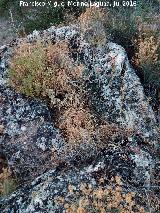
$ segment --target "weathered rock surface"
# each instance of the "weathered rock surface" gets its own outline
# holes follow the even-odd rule
[[[29,100],[16,93],[10,89],[0,86],[1,92],[1,98],[0,115],[1,119],[0,121],[4,128],[3,133],[0,138],[0,142],[1,152],[4,153],[8,161],[9,166],[13,168],[14,172],[15,172],[22,177],[27,179],[34,176],[34,173],[37,174],[41,173],[47,169],[51,168],[52,162],[51,164],[52,150],[53,148],[58,149],[63,145],[63,141],[60,135],[58,130],[56,129],[51,121],[51,117],[47,106],[37,101],[33,100]]]
[[[117,174],[134,187],[143,187],[151,190],[154,174],[154,167],[156,163],[155,155],[157,144],[159,138],[158,129],[154,113],[148,102],[139,79],[130,65],[124,49],[119,45],[112,43],[107,43],[97,47],[93,47],[80,37],[80,33],[77,27],[72,26],[68,27],[57,28],[53,27],[45,31],[41,32],[34,31],[27,39],[31,42],[36,39],[40,38],[56,42],[60,40],[64,40],[69,43],[71,50],[71,54],[74,60],[80,60],[86,67],[86,71],[84,75],[86,80],[86,88],[90,97],[90,105],[108,122],[128,131],[128,137],[118,136],[111,144],[106,140],[106,150],[100,153],[96,153],[96,147],[86,147],[82,144],[81,150],[86,150],[79,153],[79,146],[76,151],[65,156],[67,148],[58,130],[54,127],[48,107],[41,102],[29,99],[15,92],[7,86],[6,73],[7,75],[7,63],[11,49],[9,47],[7,51],[1,59],[0,100],[0,124],[4,126],[4,131],[0,139],[0,145],[1,151],[6,157],[10,166],[14,172],[29,180],[31,176],[43,174],[32,182],[21,188],[8,197],[1,200],[0,204],[1,212],[65,212],[63,205],[60,206],[53,202],[56,196],[63,196],[66,200],[70,196],[67,190],[68,184],[75,185],[75,192],[77,187],[82,181],[93,186],[98,184],[97,179],[98,173],[103,173],[106,178],[110,178]],[[53,150],[57,152],[61,163],[69,163],[76,165],[76,160],[81,160],[80,156],[83,156],[83,160],[91,158],[87,163],[91,166],[88,169],[82,165],[77,168],[73,167],[65,168],[59,166],[56,170],[48,171],[54,167],[53,158]],[[98,168],[97,173],[94,171]]]
[[[126,179],[123,180],[131,180],[133,173],[132,173],[134,166],[131,162],[127,160],[127,154],[124,153],[119,149],[112,151],[113,148],[104,153],[105,157],[99,156],[90,166],[80,169],[76,169],[72,167],[68,169],[64,168],[61,168],[47,172],[34,180],[29,186],[27,185],[13,193],[11,196],[6,199],[1,201],[0,204],[1,212],[24,212],[28,213],[35,212],[66,212],[65,204],[73,205],[78,204],[76,200],[82,198],[82,193],[83,191],[82,186],[86,185],[86,186],[91,188],[94,192],[100,185],[107,189],[109,183],[108,180],[113,175],[119,173]],[[102,185],[99,183],[100,179],[103,179],[103,183]],[[60,204],[57,200],[61,200]],[[136,188],[133,186],[132,190]],[[124,161],[124,155],[126,158]],[[139,189],[140,191],[145,189]],[[111,158],[111,153],[113,154]]]
[[[112,43],[108,43],[105,47],[91,52],[92,54],[88,55],[89,58],[94,57],[90,65],[92,68],[92,73],[90,73],[92,79],[89,84],[94,87],[96,86],[97,91],[97,96],[92,94],[93,99],[95,99],[94,103],[97,105],[96,108],[97,110],[102,112],[106,119],[123,127],[127,129],[131,129],[135,131],[140,133],[144,139],[148,140],[152,144],[156,143],[156,137],[157,131],[155,126],[156,122],[154,114],[149,104],[145,95],[144,96],[144,91],[139,79],[136,75],[135,72],[129,63],[125,50],[120,46],[116,44]]]

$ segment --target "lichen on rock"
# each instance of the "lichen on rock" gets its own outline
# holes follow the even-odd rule
[[[7,63],[12,60],[13,54],[12,47],[5,47],[0,66],[0,123],[3,127],[3,131],[0,132],[0,150],[7,158],[8,164],[15,174],[20,177],[25,184],[6,198],[5,197],[0,200],[0,212],[67,212],[65,204],[70,206],[82,195],[79,193],[81,182],[90,185],[95,191],[100,185],[100,181],[103,181],[102,187],[107,190],[111,180],[115,177],[120,176],[124,183],[122,191],[128,190],[133,191],[140,195],[140,189],[145,198],[145,190],[152,190],[152,186],[154,182],[154,174],[156,162],[156,151],[159,138],[158,126],[152,109],[148,102],[139,79],[130,64],[125,50],[119,45],[108,41],[108,38],[104,38],[102,45],[95,45],[87,39],[82,29],[77,26],[67,26],[63,27],[53,27],[41,32],[35,31],[24,39],[19,39],[15,45],[17,48],[24,40],[32,44],[38,39],[45,41],[56,43],[63,41],[67,43],[69,48],[69,56],[73,66],[77,68],[77,64],[83,64],[83,73],[80,77],[84,84],[82,95],[77,97],[75,94],[79,85],[78,83],[73,97],[78,99],[75,108],[70,108],[71,113],[65,109],[70,119],[68,124],[65,117],[65,113],[61,116],[66,105],[62,105],[58,118],[62,123],[58,127],[58,122],[53,123],[57,115],[55,111],[42,101],[20,94],[8,86],[8,78],[7,74],[8,70]],[[63,134],[63,128],[71,128],[76,126],[74,118],[85,113],[89,113],[80,119],[80,125],[78,129],[80,139],[81,131],[88,137],[82,137],[81,143],[73,144],[66,140],[65,134]],[[78,198],[72,195],[68,189],[69,185],[73,185],[73,191],[78,194]],[[65,201],[61,204],[57,204],[55,200],[59,198]],[[79,104],[79,100],[85,96],[86,99],[83,104]],[[77,114],[73,111],[79,107],[81,107]],[[86,125],[85,120],[89,121],[91,127]],[[144,204],[144,208],[148,211],[148,206]],[[93,35],[88,31],[89,37]],[[96,33],[101,33],[101,31],[96,30]],[[59,102],[63,99],[60,95]],[[118,208],[122,208],[119,202]],[[88,106],[85,109],[84,103]],[[135,212],[139,211],[134,207]],[[89,136],[89,130],[92,130]]]

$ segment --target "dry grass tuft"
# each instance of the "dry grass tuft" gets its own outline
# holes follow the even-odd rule
[[[74,142],[76,141],[76,143],[79,141],[84,141],[82,142],[89,141],[87,142],[91,141],[95,133],[95,122],[94,117],[91,113],[89,109],[86,109],[81,106],[77,107],[73,107],[75,106],[71,107],[66,110],[65,111],[63,115],[60,119],[60,123],[59,127],[64,133],[68,141],[73,143]]]

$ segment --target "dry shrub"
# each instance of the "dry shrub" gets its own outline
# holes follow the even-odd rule
[[[94,118],[89,109],[86,109],[82,106],[76,107],[78,106],[73,106],[65,110],[65,111],[63,115],[60,119],[60,123],[59,128],[63,130],[65,135],[69,142],[87,141],[87,142],[91,141],[95,133],[95,122]]]
[[[1,173],[0,174],[0,196],[4,196],[9,194],[15,190],[17,186],[17,182],[16,181],[12,176],[12,174],[9,168],[5,168],[1,169],[4,171]]]
[[[148,37],[143,38],[142,35],[139,39],[135,40],[135,43],[137,48],[137,52],[134,59],[135,64],[139,66],[143,66],[146,63],[153,63],[153,64],[157,63],[158,59],[158,52],[159,42],[152,36],[148,38]]]
[[[10,68],[10,84],[19,92],[21,92],[29,96],[37,97],[43,99],[50,98],[50,104],[54,104],[51,101],[60,95],[62,96],[66,93],[70,94],[73,90],[73,86],[71,82],[78,79],[82,72],[81,64],[80,66],[73,65],[71,60],[69,57],[69,53],[68,44],[64,42],[59,42],[54,45],[50,44],[52,43],[46,44],[42,41],[38,41],[32,44],[30,43],[24,42],[15,50],[15,54],[12,60]]]
[[[79,18],[79,21],[82,34],[84,39],[89,43],[94,46],[101,45],[106,43],[106,36],[103,24],[104,19],[105,15],[102,11],[103,10],[98,9],[94,7],[90,7],[92,8],[88,8],[84,14],[83,12]]]
[[[160,62],[159,57],[159,52],[160,48],[158,38],[153,36],[147,37],[147,35],[146,34],[142,34],[136,41],[135,39],[135,45],[136,53],[132,60],[133,64],[137,67],[136,68],[144,77],[143,83],[147,86],[148,85],[154,86],[157,89],[157,91],[160,86],[160,77],[159,66]]]
[[[83,67],[80,63],[80,65],[73,64],[72,60],[69,56],[68,44],[64,42],[59,42],[53,45],[51,43],[47,44],[40,41],[31,44],[26,42],[20,44],[19,48],[15,51],[15,55],[12,60],[10,72],[10,82],[13,87],[19,92],[21,92],[27,95],[46,100],[50,105],[52,107],[57,107],[59,114],[57,114],[57,124],[64,134],[68,141],[76,141],[85,140],[89,139],[94,127],[92,116],[88,109],[85,109],[83,106],[85,101],[83,97],[83,86],[82,77]]]

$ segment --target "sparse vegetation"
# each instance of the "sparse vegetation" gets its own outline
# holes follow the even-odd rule
[[[104,29],[104,25],[105,13],[103,13],[103,11],[93,7],[94,8],[91,8],[87,9],[85,13],[82,13],[80,17],[79,16],[79,21],[82,34],[85,40],[93,46],[105,45],[103,44],[105,44],[107,40],[106,38],[107,36]]]
[[[10,83],[16,90],[29,96],[39,98],[45,100],[50,106],[58,109],[61,118],[57,122],[59,126],[64,132],[66,138],[70,141],[77,139],[78,140],[83,138],[88,137],[89,132],[93,132],[94,125],[92,116],[88,109],[84,109],[82,86],[80,78],[82,75],[83,66],[79,65],[73,66],[71,58],[69,58],[69,52],[67,43],[61,42],[54,44],[56,45],[40,43],[40,41],[33,44],[23,43],[16,51],[15,57],[13,58],[9,75],[10,75]]]
[[[15,51],[15,54],[10,65],[9,76],[10,85],[19,92],[31,97],[37,98],[44,101],[49,104],[49,106],[57,111],[57,115],[55,119],[56,124],[60,129],[68,142],[72,144],[82,142],[92,142],[94,137],[98,140],[97,146],[101,147],[106,139],[110,136],[118,135],[122,134],[126,134],[124,130],[117,129],[117,127],[110,126],[102,120],[99,120],[89,107],[88,99],[89,99],[85,86],[85,81],[84,68],[82,64],[75,65],[69,55],[68,43],[64,42],[58,42],[55,44],[42,42],[41,40],[33,43],[22,42]]]
[[[57,112],[55,117],[55,124],[60,130],[66,141],[70,146],[68,152],[72,149],[72,145],[78,145],[82,143],[90,143],[97,142],[96,146],[101,149],[105,148],[108,141],[115,138],[120,135],[129,136],[134,134],[133,129],[124,130],[103,121],[103,118],[100,120],[96,113],[93,112],[88,101],[89,98],[85,88],[84,65],[74,61],[70,56],[69,43],[60,41],[54,44],[50,41],[45,41],[39,40],[30,43],[24,39],[23,42],[16,47],[10,66],[9,75],[9,85],[18,92],[30,97],[45,101],[49,107]],[[144,77],[142,83],[146,86],[153,84],[158,91],[160,86],[159,59],[159,42],[158,27],[148,23],[144,12],[141,16],[142,7],[143,4],[136,9],[130,10],[118,9],[113,12],[113,10],[99,10],[96,8],[90,8],[78,18],[78,22],[84,39],[94,47],[105,44],[106,40],[112,40],[124,46],[129,54],[129,58],[133,66],[137,68],[137,73],[141,73]],[[79,189],[80,196],[75,195],[71,185],[69,189],[75,198],[76,202],[68,203],[64,203],[64,198],[58,198],[56,201],[64,205],[66,212],[102,212],[112,212],[116,213],[133,212],[149,212],[139,205],[136,205],[136,193],[129,191],[123,191],[122,183],[120,178],[117,175],[113,180],[112,187],[104,188],[100,186],[94,189],[89,186],[82,183]],[[25,29],[29,32],[36,28],[41,29],[48,27],[48,23],[52,20],[55,25],[64,22],[64,14],[67,13],[62,10],[56,10],[52,8],[46,14],[42,14],[42,11],[38,12],[32,21],[26,22]],[[12,177],[11,171],[5,167],[0,175],[0,196],[6,195],[16,189],[16,182]],[[6,2],[0,0],[0,5]],[[98,94],[97,88],[93,85],[94,88]],[[148,11],[147,6],[144,10]]]
[[[147,85],[151,84],[159,88],[160,84],[160,76],[159,67],[160,63],[159,58],[159,41],[153,36],[147,37],[146,38],[144,34],[143,37],[141,37],[135,41],[135,46],[137,50],[137,51],[134,58],[133,56],[133,63],[143,72],[144,78],[144,84]]]
[[[0,197],[3,196],[5,196],[9,194],[15,190],[17,186],[17,182],[15,178],[12,177],[12,174],[10,169],[8,168],[3,168],[3,172],[1,173],[0,174]]]
[[[16,90],[25,94],[29,96],[36,97],[43,97],[47,97],[51,99],[51,104],[55,104],[52,101],[52,95],[56,96],[55,98],[61,95],[62,97],[66,93],[70,92],[73,86],[71,84],[71,80],[74,80],[79,71],[79,67],[77,65],[77,70],[74,66],[73,68],[72,65],[71,59],[69,59],[69,55],[67,43],[61,42],[54,45],[50,44],[46,44],[40,41],[30,44],[25,42],[21,44],[15,53],[15,57],[13,59],[11,65],[10,74],[10,82],[12,86],[16,88]]]

